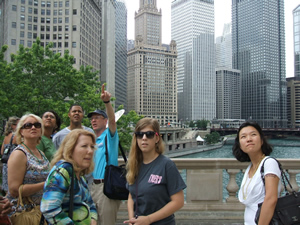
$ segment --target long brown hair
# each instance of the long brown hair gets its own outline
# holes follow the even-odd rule
[[[143,159],[142,151],[140,149],[137,143],[136,135],[134,133],[132,140],[131,147],[128,159],[127,168],[127,173],[126,177],[129,184],[133,184],[138,174],[139,169]],[[162,154],[164,151],[165,145],[160,135],[160,127],[158,122],[156,119],[148,118],[144,118],[140,120],[139,120],[135,128],[135,132],[138,132],[150,125],[153,130],[153,131],[158,133],[159,139],[158,144],[157,142],[155,150],[158,154]]]

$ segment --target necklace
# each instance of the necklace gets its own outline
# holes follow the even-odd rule
[[[254,176],[262,160],[265,156],[264,154],[263,154],[259,162],[255,168],[254,172],[251,178],[249,176],[249,181],[248,185],[247,183],[249,174],[251,168],[250,168],[246,177],[246,180],[243,186],[242,185],[242,189],[243,199],[246,200],[247,198],[248,192],[248,188],[252,180],[252,179]],[[246,190],[245,191],[245,186],[246,186]],[[246,185],[247,184],[247,187]]]
[[[43,159],[40,159],[34,154],[33,153],[29,147],[23,142],[22,143],[30,152],[37,160],[41,165]],[[37,149],[41,156],[43,157],[39,150]]]

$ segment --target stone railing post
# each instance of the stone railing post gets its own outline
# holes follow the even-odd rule
[[[228,192],[229,196],[226,200],[228,202],[238,202],[238,200],[236,196],[236,194],[239,189],[239,187],[236,182],[236,175],[242,170],[238,169],[228,169],[226,170],[229,175],[229,180],[228,184],[226,188]]]
[[[291,170],[291,169],[286,171],[290,174],[289,175],[290,180],[289,178],[290,184],[291,184],[293,188],[296,192],[299,191],[299,187],[296,181],[296,176],[299,172],[300,174],[300,171],[298,170]],[[287,188],[290,193],[291,191],[291,190],[289,186],[288,185],[287,183]]]

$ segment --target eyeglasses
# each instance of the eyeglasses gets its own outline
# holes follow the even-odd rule
[[[98,120],[102,118],[104,119],[104,117],[100,115],[96,116],[94,116],[89,118],[90,121],[95,120],[93,119]]]
[[[52,115],[44,115],[43,117],[47,119],[47,118],[54,119],[56,118]]]
[[[154,138],[154,135],[158,135],[158,133],[153,131],[148,131],[146,132],[135,132],[136,138],[138,139],[142,139],[144,136],[145,134],[147,138],[150,139]]]
[[[41,128],[42,124],[38,122],[34,122],[36,123],[26,123],[20,128],[23,129],[31,129],[33,125],[35,128]]]

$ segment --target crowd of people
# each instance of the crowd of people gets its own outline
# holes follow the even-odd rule
[[[18,211],[17,202],[20,191],[23,197],[29,197],[35,205],[40,205],[40,211],[48,224],[68,224],[115,225],[117,218],[117,214],[121,201],[108,198],[103,192],[105,167],[107,166],[105,151],[108,150],[108,164],[118,166],[118,150],[119,138],[114,111],[110,101],[112,96],[102,85],[101,98],[105,105],[105,110],[98,109],[86,115],[90,120],[92,129],[82,125],[84,114],[83,107],[77,104],[70,107],[68,114],[70,121],[69,125],[60,131],[61,120],[57,113],[52,110],[47,111],[40,117],[33,114],[26,114],[21,117],[10,117],[6,124],[3,143],[1,149],[2,156],[7,145],[13,144],[14,148],[9,157],[8,163],[3,163],[2,180],[2,189],[3,195],[0,199],[0,214],[11,216]],[[127,188],[129,192],[127,203],[128,213],[128,220],[123,222],[130,225],[165,224],[175,225],[174,213],[184,206],[184,196],[183,191],[186,185],[174,163],[170,159],[163,155],[165,145],[160,134],[160,127],[157,120],[149,118],[143,118],[137,123],[134,131],[126,169]],[[245,204],[244,220],[246,225],[253,225],[258,203],[263,203],[258,224],[269,224],[281,189],[280,176],[280,170],[277,163],[274,159],[267,160],[265,164],[265,185],[262,181],[260,174],[260,167],[272,152],[271,148],[257,123],[246,122],[239,128],[233,149],[233,154],[238,161],[250,163],[244,174],[238,197],[241,203]],[[24,208],[30,208],[33,204],[24,204]]]

